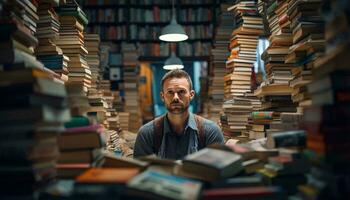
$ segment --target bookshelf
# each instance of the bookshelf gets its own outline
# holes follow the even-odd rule
[[[102,42],[112,42],[120,46],[121,42],[134,43],[138,47],[140,56],[139,60],[144,61],[157,60],[161,57],[166,57],[170,55],[170,44],[160,41],[158,37],[162,29],[170,22],[172,10],[171,1],[118,1],[117,3],[113,1],[87,1],[79,0],[80,4],[90,20],[87,28],[87,32],[100,34]],[[218,0],[192,1],[181,0],[175,2],[175,7],[177,20],[185,29],[189,36],[188,40],[178,44],[177,55],[185,57],[189,60],[208,60],[213,37],[216,24],[216,16],[220,5]]]

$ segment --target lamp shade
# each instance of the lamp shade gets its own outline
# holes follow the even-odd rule
[[[184,68],[184,66],[181,60],[182,59],[180,59],[176,56],[174,52],[172,52],[170,57],[165,61],[165,66],[164,64],[163,69],[169,70],[180,69]]]
[[[188,39],[188,37],[183,27],[177,23],[177,22],[174,16],[172,16],[172,18],[171,23],[162,29],[161,34],[159,37],[160,40],[170,42],[178,42],[183,41]]]

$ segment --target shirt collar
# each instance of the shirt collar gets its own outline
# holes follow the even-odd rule
[[[198,130],[194,115],[194,114],[190,112],[189,114],[189,118],[186,126],[185,127],[185,131],[186,131],[188,127],[198,132]],[[170,124],[168,120],[167,115],[165,115],[164,126],[164,133],[171,133]]]

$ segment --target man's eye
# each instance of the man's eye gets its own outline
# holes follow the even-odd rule
[[[186,93],[186,91],[184,90],[180,90],[178,93],[181,95],[185,95]]]

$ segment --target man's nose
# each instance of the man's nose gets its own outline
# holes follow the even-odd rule
[[[178,101],[179,97],[177,91],[176,93],[175,91],[173,99],[177,99]]]

